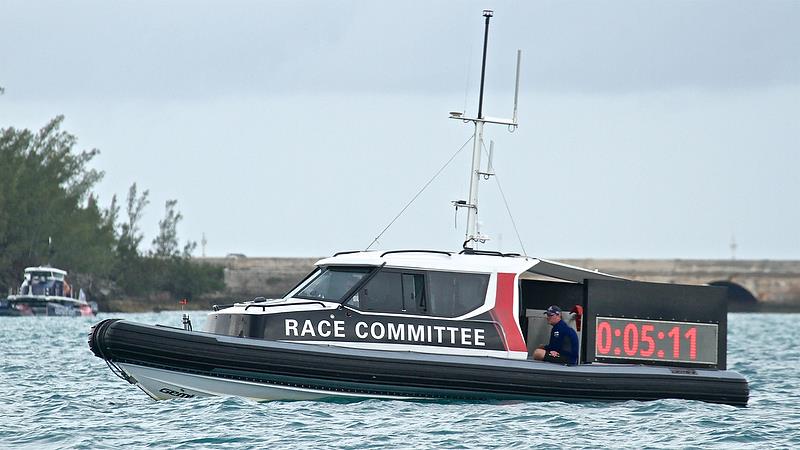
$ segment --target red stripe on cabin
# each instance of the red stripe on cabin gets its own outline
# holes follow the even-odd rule
[[[505,346],[508,351],[528,351],[519,327],[514,317],[515,312],[513,307],[514,295],[514,286],[516,274],[512,273],[497,273],[497,289],[495,301],[495,306],[491,313],[497,323],[498,321],[504,332],[505,338]]]

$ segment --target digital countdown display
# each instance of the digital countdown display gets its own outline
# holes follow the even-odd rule
[[[637,360],[653,362],[673,362],[717,365],[718,352],[718,325],[710,323],[698,323],[604,317],[596,316],[595,358],[600,361],[608,359]]]

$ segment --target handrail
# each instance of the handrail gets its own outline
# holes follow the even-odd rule
[[[354,250],[350,251],[341,251],[336,253],[331,257],[336,257],[342,255],[358,253],[359,253],[363,252],[360,250]]]
[[[518,257],[523,255],[516,253],[503,253],[498,251],[482,250],[469,249],[465,249],[461,251],[460,250],[459,254],[472,255],[494,256],[505,257]]]
[[[288,306],[304,305],[313,304],[318,304],[324,307],[328,306],[326,304],[320,301],[312,301],[308,302],[302,302],[286,304],[287,303],[277,304],[250,304],[245,307],[245,312],[251,307],[261,307],[263,312],[267,310],[265,309],[269,307]]]
[[[387,251],[381,254],[381,258],[388,254],[405,253],[426,253],[441,254],[449,256],[453,256],[451,252],[436,250],[412,249],[407,250],[393,250]]]

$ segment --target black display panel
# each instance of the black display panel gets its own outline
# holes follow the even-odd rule
[[[623,362],[726,369],[727,341],[727,289],[718,287],[630,281],[586,280],[586,327],[582,354],[586,362],[619,363]],[[654,340],[651,354],[650,338]],[[626,328],[628,340],[627,347],[625,342]],[[659,332],[664,334],[659,339]],[[691,352],[692,342],[695,347]]]
[[[602,362],[615,359],[636,360],[656,362],[662,361],[667,362],[695,363],[716,365],[718,354],[718,324],[677,322],[654,320],[626,319],[606,317],[596,317],[596,333],[595,360]]]

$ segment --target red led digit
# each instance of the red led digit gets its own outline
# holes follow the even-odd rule
[[[608,354],[611,350],[612,343],[611,330],[611,326],[609,322],[605,321],[599,323],[597,327],[596,340],[596,345],[598,353],[603,354]]]
[[[635,324],[630,323],[625,326],[623,337],[623,348],[625,352],[628,356],[634,356],[638,349],[638,330]]]
[[[648,333],[654,331],[654,325],[642,325],[641,342],[648,345],[646,350],[643,346],[640,353],[642,357],[650,357],[654,353],[656,346],[654,339],[650,336],[648,336]]]
[[[697,331],[696,327],[692,327],[685,333],[685,337],[689,339],[689,356],[691,360],[695,360],[697,355],[696,354],[696,341]]]
[[[675,326],[669,331],[668,336],[673,338],[673,359],[680,359],[680,330],[678,326]]]

